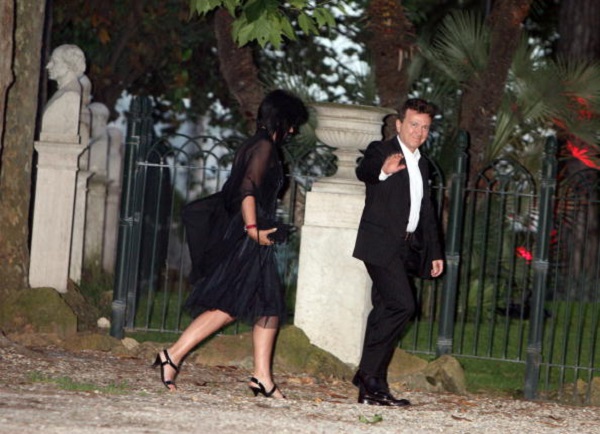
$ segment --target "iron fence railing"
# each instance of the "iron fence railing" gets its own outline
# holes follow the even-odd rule
[[[400,345],[408,351],[431,355],[453,354],[460,357],[518,364],[523,368],[525,378],[523,389],[526,398],[551,398],[590,403],[592,384],[600,375],[600,230],[600,191],[598,171],[581,169],[569,178],[559,178],[556,142],[550,137],[542,158],[542,171],[536,178],[517,162],[509,159],[498,159],[480,172],[476,181],[467,184],[468,136],[462,132],[457,140],[454,169],[447,182],[438,166],[432,161],[432,189],[445,233],[446,271],[443,279],[416,282],[416,294],[421,309]],[[211,137],[174,136],[167,139],[153,137],[149,101],[135,98],[130,113],[123,176],[123,188],[111,334],[121,338],[125,330],[175,332],[182,331],[190,320],[180,308],[191,289],[187,281],[190,264],[180,213],[183,204],[219,190],[228,176],[228,166],[239,139],[225,141]],[[289,176],[289,188],[280,205],[281,218],[302,227],[304,197],[315,176],[302,176],[299,163]],[[280,268],[287,291],[292,316],[297,274],[299,239],[297,235],[279,253]],[[326,150],[311,156],[325,165],[333,160]]]

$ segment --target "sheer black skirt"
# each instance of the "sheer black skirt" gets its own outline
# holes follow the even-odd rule
[[[239,320],[248,324],[259,324],[265,327],[276,327],[284,321],[286,313],[284,289],[279,276],[275,254],[276,246],[261,246],[243,233],[227,236],[223,241],[229,245],[215,267],[207,276],[196,282],[193,289],[184,306],[194,318],[206,311],[217,309],[225,312]],[[232,220],[231,225],[241,226],[241,216]],[[278,322],[273,319],[268,317],[278,317]]]

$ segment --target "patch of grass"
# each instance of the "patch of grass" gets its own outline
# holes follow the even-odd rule
[[[29,374],[28,376],[29,380],[35,383],[51,383],[56,385],[61,389],[70,391],[87,392],[97,392],[111,394],[122,394],[128,392],[130,389],[127,383],[112,383],[107,386],[99,386],[94,384],[77,382],[68,377],[51,377],[36,371]]]
[[[504,396],[517,397],[521,397],[523,393],[523,389],[525,374],[525,365],[518,363],[496,361],[492,360],[476,359],[461,357],[456,357],[464,368],[467,385],[467,390],[472,393],[481,393]]]
[[[453,354],[461,363],[465,369],[468,391],[473,392],[498,393],[503,395],[522,396],[525,379],[525,365],[530,324],[529,320],[511,319],[501,316],[487,316],[478,321],[456,321],[453,339]],[[542,357],[543,363],[540,370],[540,386],[548,390],[559,390],[567,383],[574,383],[579,379],[586,382],[598,372],[597,367],[592,371],[593,362],[600,359],[600,345],[598,345],[598,332],[599,316],[597,312],[597,304],[578,302],[548,302],[545,307],[550,316],[546,319],[542,349]],[[400,347],[407,351],[426,356],[435,356],[438,334],[439,322],[427,319],[414,322],[403,338]]]
[[[92,265],[83,270],[80,286],[80,291],[91,304],[99,309],[101,315],[110,318],[111,314],[111,305],[112,297],[108,296],[114,287],[114,276],[105,272],[102,269],[100,265]],[[95,260],[91,262],[95,264]]]
[[[189,293],[187,291],[180,293],[176,290],[152,292],[140,297],[136,307],[135,324],[136,328],[148,330],[163,330],[168,333],[182,331],[189,325],[192,319],[181,307],[183,303],[187,298]]]
[[[169,343],[174,342],[180,337],[180,333],[171,332],[151,331],[137,331],[127,331],[126,336],[134,339],[139,342],[148,342]]]

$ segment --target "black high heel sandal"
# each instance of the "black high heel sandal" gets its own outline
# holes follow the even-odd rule
[[[256,377],[251,377],[249,382],[256,384],[258,387],[250,385],[249,386],[255,397],[256,397],[260,394],[268,398],[272,397],[275,392],[279,389],[275,383],[272,388],[268,393],[265,387]],[[282,398],[286,400],[286,397],[282,392]]]
[[[161,380],[167,389],[171,390],[172,385],[176,391],[177,387],[174,380],[165,380],[164,371],[165,366],[168,365],[175,370],[175,377],[179,372],[179,368],[171,359],[166,349],[163,352],[166,361],[162,361],[160,357],[160,352],[157,354],[156,359],[152,366],[153,368],[160,367],[161,375]]]

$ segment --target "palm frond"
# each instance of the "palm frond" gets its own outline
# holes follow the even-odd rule
[[[424,51],[424,55],[448,76],[458,83],[464,82],[484,69],[488,62],[490,33],[488,28],[479,16],[472,12],[456,11],[445,18],[439,31],[435,36],[429,49]]]
[[[600,100],[600,64],[597,62],[567,60],[563,58],[559,58],[556,62],[556,71],[559,77],[565,84],[565,92],[570,95],[583,98],[589,101]]]

